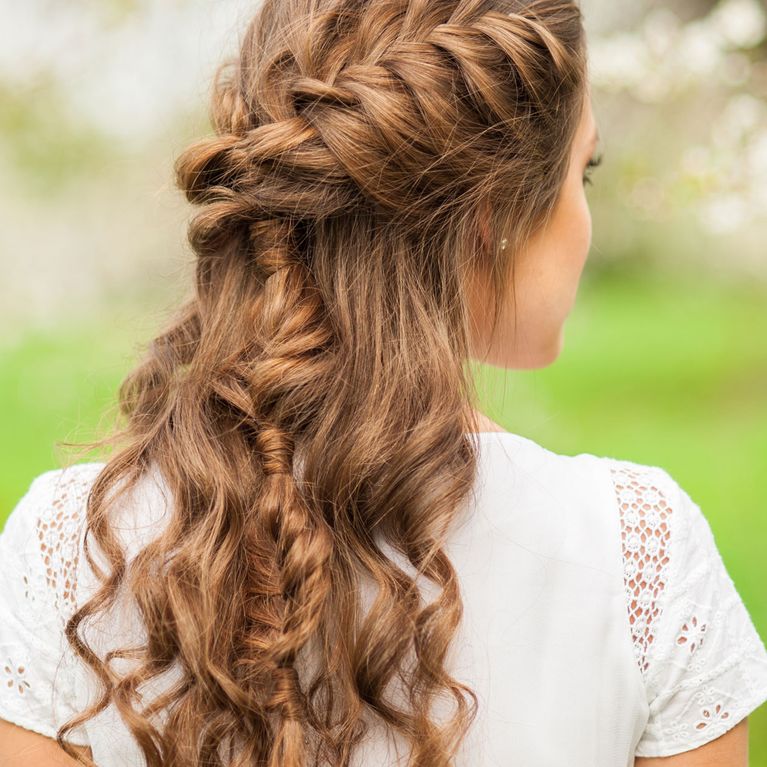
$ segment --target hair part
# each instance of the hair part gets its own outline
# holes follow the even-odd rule
[[[572,0],[265,0],[246,27],[237,58],[222,64],[213,82],[211,117],[214,133],[190,144],[176,160],[176,183],[196,209],[187,234],[197,262],[194,291],[119,388],[119,414],[126,423],[92,446],[118,446],[93,484],[87,506],[88,529],[107,558],[109,574],[97,567],[86,538],[86,557],[101,586],[67,621],[67,640],[101,682],[101,700],[60,728],[57,739],[65,750],[65,734],[113,702],[149,765],[346,765],[372,722],[382,723],[410,743],[412,767],[447,767],[476,714],[476,695],[447,671],[447,653],[463,614],[459,583],[445,551],[446,536],[476,481],[475,389],[466,365],[470,345],[465,285],[476,268],[493,274],[496,309],[506,292],[514,254],[553,211],[565,176],[586,88],[585,44],[580,10]],[[109,521],[109,507],[154,469],[173,497],[173,514],[161,534],[128,559]],[[136,600],[147,642],[99,657],[76,632],[84,618],[114,606],[121,590]],[[137,688],[173,667],[182,673],[170,689],[142,709]],[[485,248],[478,221],[490,210],[490,231],[509,240],[505,250]],[[456,704],[453,717],[438,722],[431,706],[444,696]],[[359,595],[365,581],[378,592],[366,615]],[[437,589],[434,600],[426,603],[416,583],[422,576]],[[137,663],[120,675],[109,664],[118,656]],[[410,572],[399,567],[386,553],[387,545],[406,559]]]

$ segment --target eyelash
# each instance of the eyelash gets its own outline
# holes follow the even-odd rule
[[[589,170],[597,167],[601,164],[603,155],[599,154],[596,158],[591,158],[587,164],[587,169],[585,174],[583,178],[584,185],[593,183],[590,177]]]

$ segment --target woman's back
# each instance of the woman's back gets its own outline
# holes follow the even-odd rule
[[[721,735],[767,699],[767,652],[724,566],[702,511],[664,469],[592,454],[560,455],[512,432],[479,433],[480,459],[476,486],[450,531],[446,550],[458,574],[465,612],[447,664],[455,678],[470,685],[478,697],[478,713],[456,760],[456,765],[633,765],[634,756],[661,756],[693,749]],[[0,717],[53,737],[58,726],[84,707],[94,688],[87,668],[74,659],[63,638],[63,623],[93,590],[96,580],[81,551],[86,492],[103,465],[94,461],[39,475],[12,513],[0,539],[4,620],[0,633],[6,683],[0,687]],[[144,477],[122,507],[114,526],[131,555],[149,542],[168,520],[167,489],[158,473]],[[112,705],[81,728],[73,742],[89,746],[99,767],[143,764],[143,757]],[[354,765],[406,765],[408,749],[402,740],[388,738],[384,727],[371,715],[369,733],[354,756]],[[126,602],[113,623],[86,625],[85,633],[102,655],[141,637],[136,609]],[[389,557],[412,574],[412,567],[392,548],[379,541]],[[363,581],[363,603],[369,607],[376,592],[372,583]],[[173,674],[146,687],[153,695],[172,681]],[[434,710],[437,720],[451,713],[448,707]],[[424,598],[436,596],[426,583]]]

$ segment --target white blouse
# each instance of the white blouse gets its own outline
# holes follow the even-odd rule
[[[708,522],[696,503],[663,468],[585,453],[572,456],[555,453],[527,438],[508,432],[481,432],[479,480],[451,533],[447,552],[460,578],[465,614],[450,656],[450,671],[476,691],[480,709],[455,761],[456,767],[575,765],[579,767],[632,767],[635,756],[666,756],[694,749],[722,735],[767,700],[767,652],[720,556]],[[90,462],[40,473],[13,509],[0,538],[0,718],[53,738],[59,726],[94,700],[98,687],[89,669],[74,656],[63,634],[64,623],[97,583],[82,551],[86,491],[104,463]],[[136,767],[146,760],[112,705],[74,732],[73,744],[89,745],[98,767]],[[144,546],[167,517],[167,489],[154,472],[144,477],[122,508],[117,530],[129,552]],[[407,747],[371,719],[371,729],[353,761],[361,767],[407,765]],[[85,634],[100,654],[141,638],[137,616],[128,603],[110,625],[84,623]],[[90,536],[89,546],[101,566],[100,551]],[[385,547],[390,556],[412,573],[396,552]],[[366,587],[364,599],[371,602],[375,592]]]

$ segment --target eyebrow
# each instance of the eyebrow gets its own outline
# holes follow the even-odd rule
[[[597,144],[601,138],[600,133],[598,127],[596,127],[594,133],[592,137],[592,144]]]

